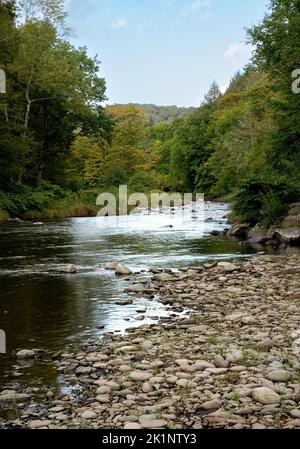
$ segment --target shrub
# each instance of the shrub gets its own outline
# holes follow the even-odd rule
[[[253,173],[243,182],[234,198],[233,211],[238,221],[248,223],[252,226],[259,224],[265,226],[269,226],[276,223],[288,213],[288,207],[290,203],[297,201],[300,195],[300,187],[286,177],[276,175],[276,173],[269,173],[263,172],[261,173]]]

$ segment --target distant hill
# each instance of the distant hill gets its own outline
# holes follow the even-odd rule
[[[196,108],[191,107],[189,108],[173,106],[158,106],[151,104],[140,104],[130,103],[142,109],[151,124],[157,124],[163,122],[167,122],[169,123],[178,118],[183,118],[191,114]]]

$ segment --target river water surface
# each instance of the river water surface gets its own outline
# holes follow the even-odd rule
[[[90,337],[96,337],[108,331],[123,331],[129,327],[154,321],[159,317],[166,315],[167,311],[158,302],[136,297],[132,306],[121,307],[115,304],[116,300],[126,297],[124,290],[128,284],[128,279],[117,279],[113,272],[104,271],[103,266],[109,261],[119,261],[137,272],[153,267],[177,267],[198,265],[205,262],[251,256],[255,252],[232,240],[213,237],[209,234],[213,230],[223,230],[228,224],[224,217],[228,212],[228,205],[221,203],[206,204],[204,218],[195,204],[191,206],[188,214],[183,219],[179,209],[162,213],[144,211],[141,215],[119,218],[118,224],[114,218],[80,218],[49,222],[41,226],[35,226],[31,223],[10,223],[1,225],[0,260],[0,329],[5,330],[7,341],[7,355],[0,355],[0,385],[26,382],[55,385],[57,381],[55,370],[48,362],[17,362],[11,355],[15,350],[35,348],[54,351],[60,350]],[[66,264],[75,264],[79,270],[73,275],[65,274]],[[136,320],[140,310],[146,310],[146,319],[143,323]],[[105,325],[104,331],[99,329],[99,325]]]

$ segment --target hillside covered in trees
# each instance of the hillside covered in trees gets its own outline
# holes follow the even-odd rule
[[[191,108],[179,107],[174,105],[170,106],[159,106],[151,104],[137,104],[133,103],[129,104],[143,110],[144,114],[151,125],[155,125],[164,122],[171,123],[174,119],[185,118],[191,114],[196,108],[190,107]]]
[[[296,0],[272,0],[263,22],[248,31],[247,38],[256,48],[252,61],[239,73],[235,74],[225,94],[213,83],[201,106],[195,110],[147,105],[115,105],[104,108],[105,94],[105,81],[101,76],[100,61],[89,58],[86,48],[74,48],[68,41],[62,0],[40,1],[36,0],[15,2],[0,0],[0,69],[5,71],[7,79],[7,93],[1,95],[0,114],[0,203],[1,213],[31,218],[91,214],[95,212],[95,197],[102,191],[113,191],[121,184],[127,183],[132,190],[146,192],[154,190],[204,192],[208,198],[232,199],[236,218],[253,225],[259,222],[268,225],[275,222],[284,214],[288,203],[299,200],[300,191],[300,95],[292,91],[293,73],[300,65],[300,3]]]

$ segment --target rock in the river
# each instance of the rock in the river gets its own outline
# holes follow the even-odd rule
[[[32,359],[34,358],[36,354],[35,351],[31,350],[29,350],[23,349],[25,350],[21,350],[16,353],[16,357],[19,359]]]
[[[115,271],[116,275],[122,276],[124,275],[128,275],[132,274],[132,272],[129,268],[124,266],[123,264],[119,263],[118,263],[115,268]]]
[[[65,273],[71,274],[75,274],[77,271],[77,269],[75,265],[71,264],[67,266],[65,270],[67,272]]]
[[[227,232],[227,236],[234,237],[246,237],[247,235],[247,227],[249,227],[245,224],[237,224],[239,225],[235,225]]]
[[[277,382],[286,382],[291,379],[292,375],[291,373],[285,370],[275,370],[271,372],[270,372],[267,377],[272,381]]]
[[[275,235],[279,240],[280,242],[285,243],[292,245],[299,245],[300,243],[300,227],[293,227],[295,228],[280,229],[276,229],[275,234]]]
[[[260,403],[264,405],[279,404],[280,402],[280,396],[274,391],[269,388],[263,387],[258,387],[260,388],[255,388],[252,392],[252,396],[253,400]]]
[[[106,269],[104,270],[110,270],[114,271],[116,269],[117,265],[119,265],[120,262],[110,262],[106,264],[104,268]]]
[[[144,285],[140,283],[138,284],[134,284],[130,285],[127,289],[128,292],[137,293],[142,293],[144,290]]]
[[[116,304],[117,305],[124,306],[133,304],[133,301],[130,299],[126,300],[122,300],[116,301],[115,305]]]
[[[288,216],[283,220],[282,225],[282,226],[287,228],[294,227],[300,227],[300,214],[298,215],[292,215]]]

